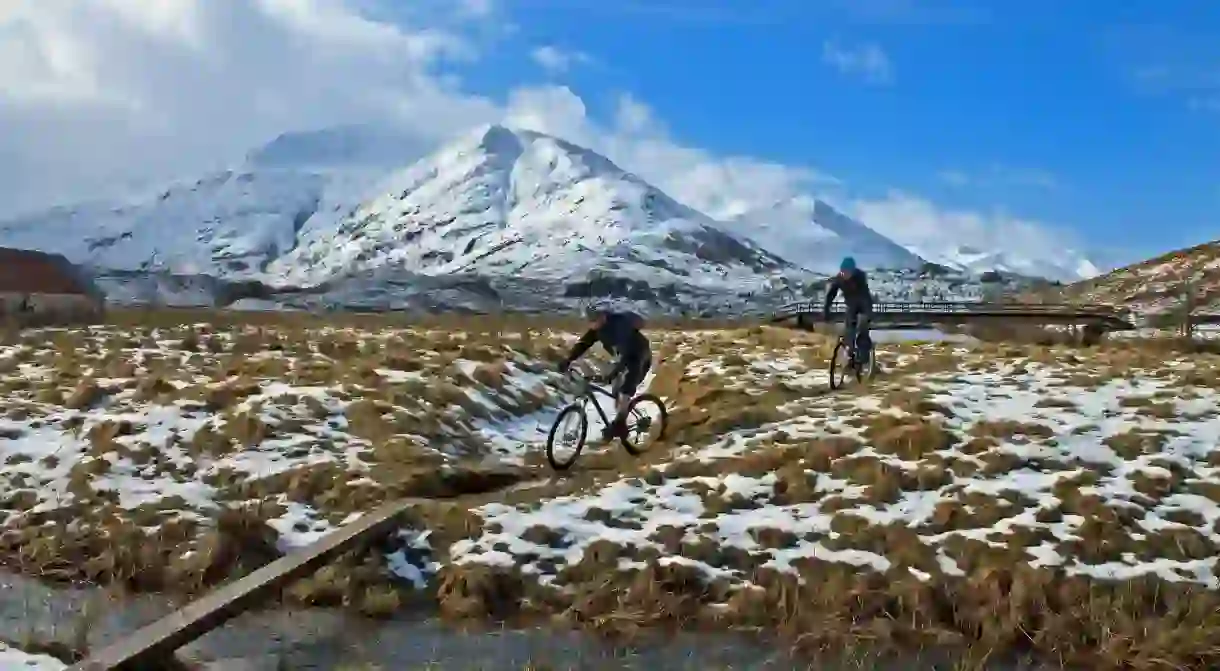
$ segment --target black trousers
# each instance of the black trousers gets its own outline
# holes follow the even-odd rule
[[[646,349],[644,351],[632,354],[626,357],[626,364],[624,372],[619,377],[613,389],[616,396],[622,395],[633,396],[651,368],[651,351]]]
[[[854,343],[857,352],[863,351],[867,353],[871,348],[871,339],[868,334],[872,315],[871,310],[848,306],[845,317],[845,340],[850,344]]]

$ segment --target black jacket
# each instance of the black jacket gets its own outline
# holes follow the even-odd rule
[[[847,312],[856,312],[871,313],[873,305],[873,299],[868,284],[865,272],[857,268],[850,273],[846,278],[836,275],[830,281],[824,305],[824,313],[829,313],[833,302],[841,291]]]
[[[568,359],[573,361],[581,357],[595,344],[600,342],[611,355],[616,355],[622,361],[628,361],[650,355],[649,340],[640,332],[644,322],[639,316],[629,313],[610,313],[600,328],[591,328],[577,341]]]

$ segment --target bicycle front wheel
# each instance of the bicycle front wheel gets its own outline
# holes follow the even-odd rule
[[[849,351],[846,342],[840,338],[836,343],[831,356],[829,364],[829,382],[832,390],[841,388],[845,383],[850,372],[849,360]]]
[[[566,471],[574,464],[586,442],[589,422],[584,408],[578,404],[572,404],[561,410],[548,434],[546,449],[546,454],[549,464],[557,471]],[[572,441],[571,445],[564,445],[562,441]],[[557,441],[561,441],[557,447]]]
[[[628,406],[625,430],[620,436],[620,441],[626,451],[633,456],[639,456],[654,442],[663,438],[667,425],[667,410],[661,398],[651,394],[642,394],[632,399]]]

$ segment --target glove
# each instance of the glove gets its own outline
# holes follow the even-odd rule
[[[571,362],[565,359],[559,363],[557,367],[558,371],[562,374],[566,374],[570,368]]]

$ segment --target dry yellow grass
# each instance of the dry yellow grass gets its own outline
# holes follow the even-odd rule
[[[559,620],[624,635],[657,626],[744,627],[780,632],[807,650],[868,642],[897,646],[955,645],[978,653],[1028,648],[1095,667],[1216,664],[1219,629],[1208,566],[1220,552],[1216,517],[1200,502],[1220,500],[1209,485],[1220,457],[1201,443],[1214,427],[1219,359],[1118,343],[1085,350],[1017,344],[886,344],[879,350],[883,372],[869,387],[829,394],[824,376],[830,338],[769,328],[719,328],[694,323],[650,330],[656,356],[648,390],[665,397],[672,413],[666,439],[639,458],[592,445],[569,475],[554,476],[537,455],[548,424],[574,391],[553,371],[580,325],[523,319],[283,315],[176,312],[116,313],[107,327],[22,334],[0,347],[0,381],[7,392],[0,423],[1,553],[11,567],[51,578],[80,578],[142,590],[199,590],[236,576],[394,495],[436,498],[404,521],[405,534],[343,558],[286,591],[291,602],[346,606],[377,617],[432,599],[448,617]],[[414,566],[430,583],[422,593],[391,573],[387,556]],[[486,470],[488,459],[510,463],[509,469]]]

